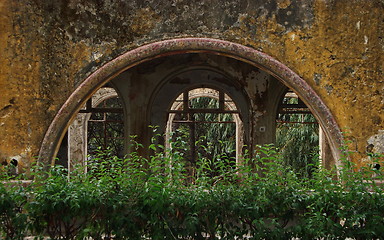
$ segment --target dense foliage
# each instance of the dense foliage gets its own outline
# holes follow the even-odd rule
[[[224,164],[219,160],[225,160],[221,157],[223,156],[227,159],[236,159],[236,126],[232,114],[224,113],[202,113],[195,113],[188,117],[196,123],[180,124],[174,124],[171,141],[175,144],[183,143],[184,155],[185,159],[189,158],[192,162],[196,159],[204,159],[210,162],[213,169],[215,163]],[[198,97],[189,100],[190,107],[194,109],[219,109],[219,102],[217,99],[208,97]]]
[[[293,168],[299,175],[306,177],[311,177],[312,173],[316,168],[319,161],[319,126],[315,118],[312,114],[279,114],[278,119],[279,121],[276,126],[276,147],[277,147],[285,165]],[[284,104],[298,104],[298,98],[284,98]]]
[[[80,166],[69,175],[61,166],[53,167],[47,172],[37,166],[34,170],[35,179],[30,185],[26,186],[4,183],[0,184],[0,209],[1,233],[4,239],[22,239],[25,235],[48,236],[52,239],[82,239],[89,237],[96,239],[289,239],[297,237],[301,239],[344,239],[350,237],[357,239],[384,239],[384,205],[383,188],[371,181],[372,169],[365,169],[359,172],[350,171],[355,167],[345,161],[338,178],[330,172],[321,169],[314,172],[312,178],[298,177],[291,169],[284,166],[273,146],[259,146],[252,159],[245,157],[243,165],[231,170],[225,169],[218,175],[211,177],[206,174],[209,169],[204,162],[196,165],[196,174],[192,176],[185,169],[185,162],[181,154],[174,148],[172,153],[164,154],[162,147],[153,143],[150,147],[155,153],[148,158],[141,157],[136,150],[123,160],[107,152],[101,152],[87,166],[87,174]],[[380,178],[380,172],[374,172]]]

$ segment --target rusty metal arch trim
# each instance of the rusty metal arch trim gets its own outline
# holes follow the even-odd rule
[[[207,52],[213,54],[222,55],[243,61],[262,69],[275,77],[298,94],[299,97],[306,103],[320,123],[329,141],[333,156],[336,161],[336,165],[339,165],[338,160],[341,155],[341,146],[343,137],[336,121],[331,112],[322,100],[306,81],[286,66],[268,55],[249,47],[239,44],[222,40],[206,38],[180,38],[176,39],[166,40],[147,44],[127,52],[105,64],[94,72],[81,83],[69,97],[59,110],[49,127],[44,137],[39,153],[38,161],[48,165],[53,163],[61,141],[70,123],[85,101],[89,97],[103,85],[124,71],[134,66],[146,61],[163,56],[185,53]]]

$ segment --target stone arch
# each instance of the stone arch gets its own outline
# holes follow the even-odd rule
[[[310,109],[318,120],[324,130],[325,134],[329,141],[334,159],[339,159],[341,154],[340,149],[342,141],[342,135],[336,121],[328,108],[315,91],[310,86],[307,82],[286,66],[268,55],[249,47],[244,46],[236,43],[216,39],[204,38],[181,38],[151,43],[137,48],[127,52],[104,65],[97,70],[84,80],[69,97],[59,110],[48,129],[44,137],[40,150],[38,160],[43,163],[47,164],[52,164],[60,143],[69,125],[85,101],[103,85],[124,71],[132,67],[149,60],[168,55],[174,55],[182,53],[188,53],[207,52],[212,54],[221,55],[236,59],[247,63],[257,67],[267,72],[279,80],[285,85],[295,91]]]
[[[238,91],[237,93],[229,90],[236,90],[236,86],[228,79],[232,78],[224,73],[211,68],[203,67],[205,68],[198,67],[179,72],[175,72],[163,79],[162,83],[155,90],[151,97],[151,118],[150,123],[159,126],[166,126],[161,122],[154,120],[157,119],[162,119],[165,123],[167,119],[160,117],[166,110],[171,108],[172,104],[175,100],[182,92],[202,87],[211,88],[225,92],[238,105],[236,106],[241,113],[240,115],[245,119],[249,119],[251,114],[247,111],[251,104],[248,96],[246,92]],[[166,85],[175,77],[185,78],[190,77],[200,79],[197,81],[190,83],[186,86],[181,85],[171,89]],[[212,78],[218,78],[215,80],[208,80],[204,78],[204,74],[210,74]],[[249,123],[244,123],[245,128],[249,128]],[[160,103],[154,106],[153,102]],[[158,129],[162,131],[166,129]],[[219,78],[222,82],[218,81]]]

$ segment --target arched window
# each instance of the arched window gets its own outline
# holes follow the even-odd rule
[[[110,87],[102,87],[90,98],[79,112],[68,130],[68,166],[70,171],[74,164],[86,164],[87,156],[91,158],[95,155],[97,149],[105,150],[108,149],[113,154],[121,157],[124,153],[124,127],[123,108],[122,103],[116,91]]]
[[[285,163],[290,166],[300,174],[306,177],[310,177],[313,169],[319,165],[319,124],[309,109],[299,97],[293,91],[288,90],[282,98],[276,120],[276,145]]]
[[[111,154],[119,157],[123,157],[124,143],[124,126],[122,110],[122,106],[118,96],[114,96],[105,99],[94,108],[91,111],[91,115],[88,121],[87,132],[87,152],[88,156],[92,158],[96,154],[99,149],[104,150],[108,150]]]
[[[189,167],[194,168],[198,161],[205,160],[212,170],[211,175],[215,175],[215,168],[219,166],[223,166],[231,168],[235,167],[238,161],[239,149],[241,149],[241,141],[238,133],[242,127],[238,109],[233,101],[227,94],[222,91],[211,88],[196,88],[191,90],[185,91],[177,97],[170,108],[167,126],[167,146],[171,149],[174,147],[181,149],[183,156],[188,162]]]

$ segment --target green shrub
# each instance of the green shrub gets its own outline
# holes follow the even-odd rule
[[[235,169],[217,168],[214,176],[205,175],[207,168],[204,162],[196,164],[196,174],[192,175],[185,171],[185,163],[180,151],[175,149],[170,153],[165,154],[161,146],[154,144],[150,146],[153,152],[152,156],[145,158],[134,152],[122,160],[106,152],[101,152],[87,164],[88,173],[84,173],[84,169],[78,168],[69,175],[63,167],[52,167],[48,173],[37,167],[34,182],[27,188],[18,187],[12,188],[0,185],[0,206],[3,237],[10,239],[22,239],[28,226],[30,236],[48,236],[52,239],[83,239],[89,237],[96,239],[290,239],[296,237],[302,239],[344,239],[349,237],[357,239],[384,239],[384,198],[382,186],[370,180],[372,169],[363,169],[356,173],[352,164],[345,161],[338,177],[320,168],[309,178],[304,178],[285,165],[272,145],[258,146],[253,158],[244,157],[244,164]]]
[[[93,221],[99,209],[101,193],[102,189],[95,185],[85,176],[75,176],[70,179],[66,170],[60,166],[56,166],[51,169],[46,178],[34,182],[31,186],[31,198],[26,207],[28,213],[30,228],[34,234],[41,235],[48,235],[53,239],[72,239],[82,232],[88,222]]]
[[[23,210],[24,206],[27,201],[27,194],[23,186],[16,183],[9,183],[6,185],[2,182],[0,182],[0,232],[0,236],[5,239],[23,239],[26,233],[27,223],[27,214]]]

